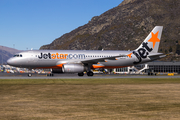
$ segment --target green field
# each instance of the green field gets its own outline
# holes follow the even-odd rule
[[[96,119],[109,120],[113,119],[134,120],[140,119],[141,120],[150,120],[154,119],[171,120],[180,120],[180,79],[176,78],[168,79],[151,79],[147,79],[44,79],[46,80],[38,79],[36,80],[32,79],[18,80],[14,79],[10,80],[0,80],[0,120],[57,120],[61,119],[72,120]]]

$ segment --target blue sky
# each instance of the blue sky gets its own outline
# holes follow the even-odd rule
[[[14,48],[20,50],[25,50],[33,48],[34,49],[39,49],[43,45],[50,44],[52,41],[66,33],[67,33],[87,23],[92,17],[100,15],[110,9],[119,5],[123,0],[0,0],[0,45],[9,47]]]

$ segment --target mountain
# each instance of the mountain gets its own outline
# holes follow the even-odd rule
[[[6,63],[6,61],[16,53],[20,52],[20,50],[18,50],[11,48],[3,46],[0,46],[0,64],[5,63]]]
[[[77,28],[69,33],[67,33],[58,38],[54,40],[51,44],[42,46],[40,49],[62,49],[77,50],[75,49],[84,50],[95,50],[99,49],[112,50],[132,50],[137,48],[145,38],[152,29],[156,26],[164,26],[163,32],[162,39],[160,46],[159,52],[168,53],[172,53],[170,56],[165,58],[167,60],[179,60],[178,55],[180,52],[180,39],[179,41],[180,35],[180,0],[125,0],[116,7],[109,10],[99,16],[94,17],[86,24]]]

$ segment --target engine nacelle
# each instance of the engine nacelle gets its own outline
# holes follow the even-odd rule
[[[74,73],[79,73],[84,72],[85,69],[83,65],[81,64],[65,64],[62,66],[62,70],[63,72]]]
[[[58,69],[52,69],[52,73],[63,73],[62,68]]]

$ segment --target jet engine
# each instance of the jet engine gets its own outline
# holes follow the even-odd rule
[[[52,73],[63,73],[62,68],[58,69],[52,69]]]
[[[85,68],[82,64],[65,64],[62,66],[62,70],[63,72],[74,73],[80,73],[84,72]]]

